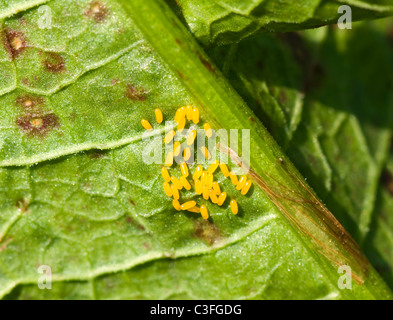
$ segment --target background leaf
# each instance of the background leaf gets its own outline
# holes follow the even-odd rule
[[[372,223],[370,226],[370,231],[366,239],[364,247],[365,252],[369,257],[373,264],[391,288],[393,287],[393,265],[392,254],[393,250],[392,231],[392,210],[393,206],[392,195],[392,173],[393,165],[391,148],[390,151],[387,165],[384,169],[379,185],[375,210]]]
[[[338,8],[342,5],[351,5],[354,21],[387,16],[393,14],[393,7],[389,0],[373,1],[353,1],[349,0],[331,1],[309,0],[305,1],[287,0],[278,2],[273,0],[241,0],[237,1],[229,0],[203,0],[199,1],[185,0],[178,0],[181,11],[191,31],[204,46],[210,47],[237,42],[244,39],[257,34],[275,32],[292,31],[318,27],[329,24],[336,24],[342,14],[338,14]]]
[[[365,248],[367,254],[392,286],[390,250],[391,245],[389,220],[390,212],[390,172],[387,168],[382,176],[385,187],[379,187],[379,181],[389,150],[392,134],[392,82],[393,60],[390,34],[393,22],[389,19],[375,22],[356,23],[352,31],[343,31],[333,28],[326,28],[299,33],[281,34],[274,36],[264,36],[243,42],[238,45],[225,46],[212,50],[211,54],[225,72],[233,85],[280,143],[309,182],[340,221]],[[369,59],[363,60],[363,53],[370,45],[374,48]],[[372,218],[375,210],[376,217]]]

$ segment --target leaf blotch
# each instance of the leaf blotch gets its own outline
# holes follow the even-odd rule
[[[176,71],[180,78],[183,79],[184,79],[184,78],[183,74],[179,71],[178,70]]]
[[[46,136],[50,131],[59,126],[59,122],[57,116],[51,113],[50,114],[34,113],[30,113],[20,116],[17,120],[17,125],[20,129],[23,132],[29,136],[39,137],[42,138]]]
[[[11,59],[12,60],[13,60],[19,56],[27,47],[25,37],[22,32],[9,29],[4,29],[2,33],[2,39],[3,45],[8,54]]]
[[[29,204],[28,200],[24,198],[22,198],[18,199],[15,203],[15,207],[16,209],[21,211],[22,212],[26,212]]]
[[[27,86],[31,85],[30,80],[29,82],[28,78],[23,78],[21,79],[21,83],[22,83]]]
[[[149,251],[150,250],[152,249],[149,243],[145,242],[144,241],[143,245],[145,249]]]
[[[19,18],[18,21],[21,25],[26,26],[27,24],[26,18],[22,16],[22,17]]]
[[[65,62],[63,57],[59,54],[54,52],[49,52],[51,53],[47,53],[47,57],[42,61],[42,63],[46,70],[52,73],[60,73],[65,70]]]
[[[69,120],[72,124],[74,122],[77,117],[77,114],[75,112],[71,112],[71,114],[69,116]]]
[[[107,7],[102,2],[98,1],[94,1],[89,4],[89,8],[84,12],[87,17],[95,20],[95,22],[100,23],[104,22],[107,17],[109,13],[109,11]]]
[[[198,53],[198,57],[201,62],[202,62],[206,69],[213,73],[215,73],[215,69],[210,62],[203,57],[203,56]]]
[[[213,223],[209,221],[205,220],[203,221],[197,221],[195,225],[194,237],[195,237],[201,240],[211,246],[212,245],[222,240],[222,237],[220,229]]]
[[[88,152],[90,159],[97,160],[103,158],[107,153],[107,151],[105,150],[95,150]]]
[[[27,94],[21,96],[16,99],[15,103],[25,109],[33,109],[44,104],[44,100],[42,97],[38,96],[32,96]]]
[[[129,216],[126,216],[125,218],[127,223],[135,226],[140,230],[143,231],[145,231],[145,227],[141,224],[136,221],[136,220]]]
[[[0,252],[5,250],[6,249],[8,245],[13,239],[11,236],[10,238],[9,238],[6,240],[4,242],[0,247]],[[1,240],[2,242],[2,239]]]
[[[134,101],[145,101],[147,97],[147,93],[145,89],[141,87],[137,87],[131,84],[128,84],[126,93],[126,97]]]

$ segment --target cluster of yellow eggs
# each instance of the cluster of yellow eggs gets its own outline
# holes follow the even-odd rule
[[[175,141],[173,145],[173,150],[166,155],[165,164],[161,169],[161,173],[164,180],[163,187],[164,191],[168,197],[173,197],[172,203],[174,208],[179,211],[186,211],[198,213],[205,219],[209,219],[209,214],[206,206],[202,205],[198,207],[196,201],[192,200],[181,204],[179,201],[180,197],[180,192],[183,188],[190,191],[192,187],[188,179],[190,175],[187,163],[191,155],[191,151],[189,147],[193,145],[197,135],[196,130],[192,130],[187,137],[186,141],[187,147],[184,148],[183,155],[183,161],[180,165],[181,174],[181,178],[171,176],[167,168],[173,166],[174,158],[180,155],[181,149],[181,145],[179,141]],[[229,177],[233,185],[240,191],[242,195],[246,195],[251,187],[252,183],[245,174],[238,179],[237,175],[228,169],[227,165],[216,160],[209,166],[208,170],[204,170],[202,166],[198,165],[192,175],[193,184],[197,195],[202,195],[205,200],[209,200],[213,203],[222,206],[227,198],[227,192],[222,192],[218,182],[214,180],[214,174],[219,167],[225,178]],[[195,124],[199,124],[199,110],[190,106],[179,108],[176,112],[174,120],[177,124],[177,130],[181,132],[185,128],[187,120],[191,121]],[[176,134],[176,130],[172,130],[165,135],[164,140],[165,144],[171,144]],[[230,207],[233,214],[238,214],[238,205],[236,199],[230,199]],[[163,115],[161,109],[155,109],[155,113],[156,119],[159,124],[163,122]],[[211,160],[211,155],[208,149],[204,145],[200,149],[207,160]],[[203,127],[207,137],[211,137],[213,132],[209,124],[205,123]],[[146,130],[152,130],[152,127],[148,120],[142,118],[141,123]]]

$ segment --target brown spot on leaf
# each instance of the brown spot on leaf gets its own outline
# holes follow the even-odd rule
[[[200,60],[209,71],[215,73],[215,69],[211,64],[210,62],[206,60],[203,56],[198,53],[198,56]]]
[[[95,150],[91,152],[90,151],[89,155],[91,159],[99,159],[103,157],[107,154],[107,151],[103,150]]]
[[[181,45],[183,43],[178,39],[176,37],[175,42],[179,45]]]
[[[15,208],[21,211],[22,212],[26,212],[27,210],[28,204],[29,204],[27,200],[28,199],[22,198],[21,198],[17,200],[15,204]]]
[[[135,222],[135,220],[129,216],[126,216],[125,218],[127,223],[132,224],[136,223]]]
[[[392,197],[393,197],[393,176],[391,172],[387,170],[384,170],[381,176],[381,181],[386,190],[387,190]]]
[[[60,54],[53,52],[48,52],[50,53],[46,53],[46,57],[42,62],[42,63],[47,70],[52,73],[59,73],[65,70],[65,63],[64,59]]]
[[[126,216],[125,218],[127,223],[131,224],[137,227],[139,230],[144,231],[145,231],[145,227],[136,221],[136,220],[129,216]]]
[[[59,126],[59,124],[57,116],[53,114],[32,113],[28,113],[21,116],[17,119],[17,124],[20,129],[25,133],[30,136],[40,137],[44,137],[53,129]]]
[[[27,47],[25,37],[22,32],[9,29],[3,29],[2,36],[2,40],[4,47],[11,59],[12,60],[13,60],[21,54],[26,48]]]
[[[183,74],[179,71],[178,70],[176,71],[180,78],[184,79],[184,78]]]
[[[22,78],[21,81],[24,85],[30,85],[30,80],[29,82],[28,78]]]
[[[11,236],[10,238],[9,238],[6,240],[4,242],[0,247],[0,252],[6,249],[8,245],[13,239]]]
[[[78,115],[74,112],[73,112],[69,115],[69,119],[72,124],[75,120],[77,116]]]
[[[98,1],[93,1],[89,4],[89,8],[85,11],[85,15],[89,18],[94,19],[97,23],[101,23],[104,22],[109,13],[109,11],[106,6],[102,2]]]
[[[43,123],[43,122],[42,118],[32,118],[30,122],[33,127],[41,127]]]
[[[128,84],[126,93],[126,97],[134,101],[145,101],[147,96],[147,93],[144,88],[140,87],[137,87],[131,84]]]
[[[144,241],[143,245],[146,250],[151,250],[151,247],[149,243],[145,242]]]
[[[21,17],[18,19],[19,23],[23,25],[24,26],[28,25],[27,24],[27,22],[25,18],[26,17],[21,16],[23,17]]]
[[[26,109],[32,109],[44,104],[44,100],[42,97],[38,96],[32,96],[28,94],[20,96],[16,99],[15,103]]]
[[[195,227],[194,236],[199,239],[210,245],[210,246],[222,240],[222,236],[219,228],[213,223],[207,220],[202,220],[204,221],[197,221]]]
[[[145,231],[145,227],[143,225],[139,224],[138,223],[137,228],[140,230]]]

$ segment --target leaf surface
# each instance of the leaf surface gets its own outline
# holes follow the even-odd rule
[[[4,20],[2,31],[7,41],[3,48],[3,58],[11,68],[8,76],[13,80],[3,88],[1,99],[1,143],[0,294],[15,298],[229,298],[389,298],[391,293],[344,230],[318,200],[261,124],[164,3],[160,1],[123,2],[124,8],[114,1],[100,2],[72,0],[67,2],[52,1],[47,4],[53,12],[53,29],[39,29],[37,25],[38,8]],[[159,105],[167,119],[172,119],[177,108],[187,103],[200,107],[203,121],[208,121],[216,129],[251,129],[251,163],[254,186],[249,196],[243,196],[220,174],[216,175],[228,195],[239,200],[240,214],[233,216],[227,202],[222,208],[208,203],[211,219],[204,222],[199,214],[177,212],[163,191],[159,164],[146,164],[141,157],[151,142],[143,139],[142,116],[155,125],[155,136],[164,132],[164,126],[154,124],[154,110]],[[351,265],[356,278],[351,291],[337,289],[338,263],[344,261]],[[53,273],[53,290],[40,290],[37,286],[39,265],[49,265]],[[182,194],[181,200],[197,199],[200,205],[205,202],[192,191]],[[177,166],[170,171],[175,175],[181,174]],[[229,166],[237,166],[234,158]]]

